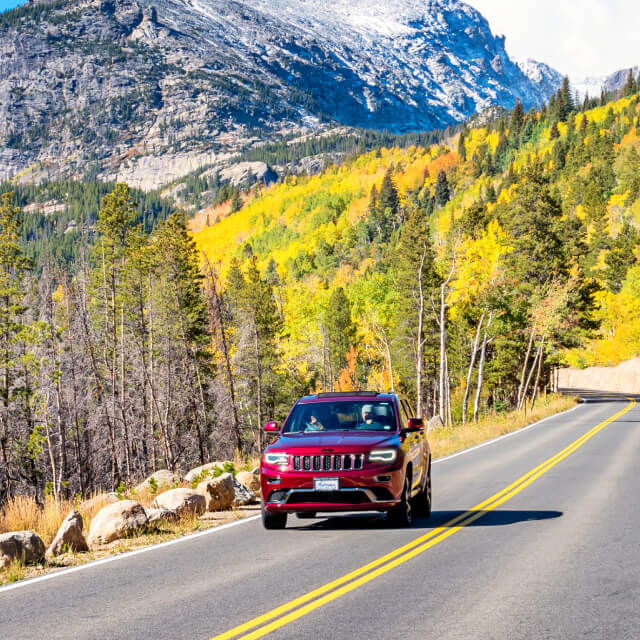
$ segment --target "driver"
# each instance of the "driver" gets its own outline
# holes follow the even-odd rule
[[[359,423],[359,428],[364,429],[370,429],[374,430],[383,429],[384,425],[374,419],[374,411],[373,405],[369,404],[363,405],[361,410],[362,420],[360,424]]]

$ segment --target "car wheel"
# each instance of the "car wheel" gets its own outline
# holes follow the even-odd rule
[[[269,513],[262,505],[262,520],[264,528],[270,530],[279,529],[283,529],[286,527],[287,519],[287,513]]]
[[[391,525],[399,527],[407,527],[411,525],[412,519],[411,501],[409,498],[410,493],[409,478],[405,476],[405,480],[401,497],[400,503],[387,512],[387,520]]]
[[[413,498],[413,507],[416,514],[422,517],[428,517],[431,515],[432,501],[432,491],[431,470],[431,466],[429,466],[426,479],[425,484],[421,491]]]

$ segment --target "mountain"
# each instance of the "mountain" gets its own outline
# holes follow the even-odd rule
[[[20,174],[26,179],[88,176],[124,180],[146,188],[166,183],[201,166],[225,163],[232,154],[270,139],[343,125],[398,132],[435,129],[457,123],[491,104],[512,107],[518,97],[526,108],[542,103],[555,88],[552,74],[544,73],[539,80],[526,73],[507,55],[502,37],[495,37],[480,12],[457,0],[333,0],[330,4],[319,0],[54,0],[30,4],[0,15],[0,179]]]
[[[534,84],[542,94],[548,97],[552,95],[562,84],[563,80],[563,75],[545,63],[540,62],[529,58],[525,60],[518,60],[517,64],[523,72]]]
[[[571,83],[581,99],[584,99],[585,95],[598,98],[603,90],[606,92],[617,91],[623,88],[627,80],[629,69],[632,68],[634,76],[638,77],[640,73],[640,66],[635,66],[622,69],[606,76],[596,76],[577,79]]]

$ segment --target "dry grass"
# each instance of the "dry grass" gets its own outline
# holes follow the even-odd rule
[[[11,531],[31,530],[37,533],[46,545],[50,543],[55,535],[62,521],[70,511],[76,507],[75,502],[64,500],[56,501],[49,495],[45,500],[44,507],[40,508],[32,497],[24,496],[17,496],[12,498],[5,504],[0,512],[0,533]]]
[[[546,401],[542,398],[537,401],[533,411],[521,412],[517,411],[485,417],[476,424],[471,423],[463,427],[458,425],[433,431],[429,434],[429,440],[432,451],[433,458],[440,458],[494,438],[517,430],[544,418],[573,407],[577,402],[577,398],[554,395],[549,395]]]

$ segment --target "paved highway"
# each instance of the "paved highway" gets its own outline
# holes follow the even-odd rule
[[[140,553],[0,591],[0,638],[5,639],[139,639],[275,638],[280,639],[498,638],[555,638],[640,639],[640,404],[615,396],[599,397],[592,394],[588,403],[508,437],[438,462],[433,468],[434,514],[407,530],[387,528],[379,515],[309,520],[290,519],[286,531],[264,531],[258,519]]]

